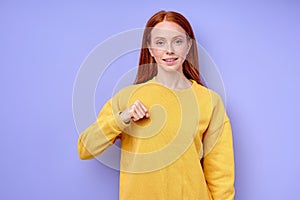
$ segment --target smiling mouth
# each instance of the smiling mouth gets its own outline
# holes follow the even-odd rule
[[[177,60],[179,58],[165,58],[167,59],[162,59],[163,61],[168,62],[173,62]]]

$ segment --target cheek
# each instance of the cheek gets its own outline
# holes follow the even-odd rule
[[[164,53],[164,51],[160,49],[156,48],[152,48],[151,51],[152,49],[152,53],[153,57],[162,57]]]
[[[188,49],[189,48],[185,47],[183,48],[177,49],[179,50],[175,53],[178,55],[184,59],[185,59],[188,53]]]
[[[162,55],[163,55],[163,50],[161,49],[156,48],[152,48],[152,53],[154,57],[158,57]]]

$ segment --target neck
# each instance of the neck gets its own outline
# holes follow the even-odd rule
[[[181,72],[175,71],[166,71],[162,69],[158,66],[158,69],[156,77],[157,82],[158,82],[166,87],[170,88],[171,89],[175,89],[179,90],[182,89],[186,89],[190,87],[192,83],[185,77],[182,71]]]

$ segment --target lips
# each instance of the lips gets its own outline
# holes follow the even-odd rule
[[[166,59],[161,59],[164,61],[170,63],[168,62],[172,63],[170,62],[174,62],[179,58],[164,58]]]
[[[161,59],[164,61],[165,65],[170,66],[171,66],[175,65],[177,60],[178,60],[178,57],[173,57],[171,58],[167,58]]]

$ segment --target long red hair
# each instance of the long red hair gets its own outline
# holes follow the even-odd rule
[[[159,23],[165,20],[176,23],[184,29],[187,35],[187,37],[191,39],[192,45],[189,52],[186,57],[186,58],[183,64],[183,72],[186,78],[195,80],[199,84],[203,85],[200,78],[198,57],[198,53],[197,46],[194,34],[191,25],[185,17],[179,13],[171,11],[164,11],[164,10],[156,13],[149,19],[146,25],[143,35],[141,52],[140,53],[139,65],[135,83],[136,84],[145,82],[151,79],[157,75],[157,67],[156,62],[150,53],[148,47],[148,43],[150,40],[150,35],[152,28],[156,26]]]

